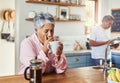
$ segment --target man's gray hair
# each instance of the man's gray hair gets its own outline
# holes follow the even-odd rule
[[[103,17],[102,22],[107,21],[113,20],[114,22],[114,17],[110,15],[107,15]]]
[[[47,13],[39,13],[41,14],[36,14],[34,18],[34,24],[35,28],[39,28],[38,29],[40,28],[45,24],[49,23],[54,25],[55,21],[54,22],[54,18],[51,14]]]

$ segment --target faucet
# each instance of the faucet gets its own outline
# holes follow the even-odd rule
[[[105,56],[103,69],[104,75],[105,78],[107,75],[107,70],[111,68],[109,66],[108,68],[107,59],[107,55],[108,57],[107,51],[108,53],[108,48],[112,42],[116,40],[120,40],[120,37],[117,37],[117,38],[110,40],[107,44],[105,51]],[[118,44],[119,44],[119,43],[118,42]]]

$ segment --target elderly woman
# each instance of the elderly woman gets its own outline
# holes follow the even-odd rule
[[[64,44],[60,43],[57,49],[56,55],[55,53],[54,55],[48,47],[50,41],[54,41],[54,39],[55,39],[53,35],[54,35],[54,26],[55,28],[54,20],[53,16],[47,13],[40,13],[42,14],[38,14],[34,17],[35,33],[33,34],[29,37],[25,39],[21,42],[20,53],[20,57],[21,67],[19,73],[19,74],[23,74],[26,67],[30,65],[30,61],[31,59],[35,59],[36,56],[38,59],[42,59],[42,73],[47,73],[54,72],[54,71],[59,74],[60,73],[64,73],[66,70],[68,66],[66,59],[66,58],[63,53],[63,45]]]

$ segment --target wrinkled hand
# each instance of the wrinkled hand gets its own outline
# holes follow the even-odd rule
[[[52,37],[47,38],[49,39],[45,38],[43,46],[43,51],[47,54],[48,51],[50,47],[49,46],[49,42],[52,41],[53,41],[53,37]]]
[[[57,55],[58,59],[59,60],[63,51],[63,45],[60,41],[59,44],[59,45],[56,52],[56,56],[57,54],[58,56]]]

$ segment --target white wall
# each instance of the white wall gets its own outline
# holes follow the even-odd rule
[[[110,0],[98,0],[99,4],[98,5],[98,11],[99,9],[98,14],[98,23],[101,23],[101,21],[104,15],[105,15],[109,14],[108,9],[108,3],[109,5],[108,1]]]
[[[15,0],[9,0],[11,2],[8,2],[8,0],[4,0],[0,0],[0,10],[4,9],[11,8],[15,9]]]
[[[15,74],[15,43],[11,42],[8,42],[0,37],[0,76],[11,75]],[[0,0],[0,15],[1,17],[1,11],[4,9],[9,9],[10,8],[15,9],[15,0],[8,0],[10,1],[6,0]],[[0,17],[0,31],[1,29],[1,27],[3,22]]]
[[[111,9],[116,8],[120,8],[120,4],[119,6],[120,0],[99,0],[100,3],[99,8],[99,13],[98,17],[100,18],[104,16],[104,15],[111,14]],[[99,15],[100,15],[100,16],[99,17]],[[100,20],[100,19],[99,18],[99,20]]]
[[[120,1],[120,0],[109,0],[109,6],[108,4],[109,10],[110,13],[111,11],[111,9],[114,8],[120,8],[120,3],[119,5]]]
[[[6,40],[0,39],[0,76],[13,75],[15,74],[15,44],[12,42],[7,42]]]

